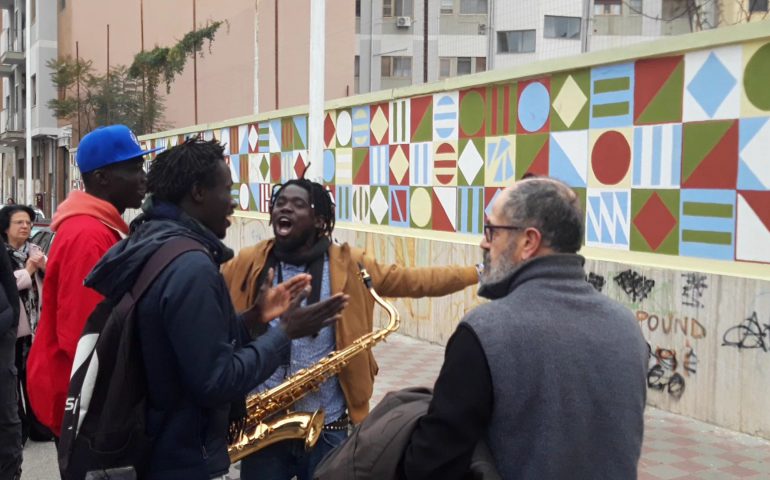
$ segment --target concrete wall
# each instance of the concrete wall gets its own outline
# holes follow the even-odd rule
[[[770,391],[770,160],[770,103],[763,74],[770,64],[770,34],[766,24],[755,24],[679,37],[675,47],[665,41],[550,61],[513,70],[487,72],[428,85],[327,103],[323,179],[336,198],[338,222],[335,237],[371,250],[382,261],[409,265],[474,264],[481,260],[478,246],[485,212],[499,190],[530,172],[559,178],[569,184],[585,201],[587,281],[633,310],[650,345],[649,403],[730,428],[770,438],[770,420],[764,407]],[[241,120],[143,137],[146,146],[175,144],[185,135],[198,132],[226,143],[240,216],[227,237],[235,249],[270,236],[265,220],[271,185],[294,178],[307,159],[307,112],[296,109]],[[396,302],[406,320],[403,332],[440,343],[445,342],[464,312],[479,302],[471,289],[445,299]]]

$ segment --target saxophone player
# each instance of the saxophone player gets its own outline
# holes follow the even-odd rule
[[[358,278],[359,266],[363,266],[370,273],[375,290],[386,297],[409,297],[440,296],[456,292],[478,282],[478,272],[475,266],[415,268],[381,264],[369,252],[346,244],[333,244],[331,237],[335,224],[334,205],[330,196],[321,184],[302,178],[276,186],[270,204],[270,220],[275,237],[241,250],[235,258],[223,266],[223,274],[236,309],[242,311],[253,303],[270,269],[276,272],[274,282],[286,281],[306,273],[310,274],[312,287],[307,302],[311,304],[334,295],[344,294],[349,297],[349,303],[336,324],[323,328],[318,335],[291,341],[290,359],[262,384],[261,389],[274,387],[299,370],[311,366],[333,351],[343,349],[373,329],[373,311],[375,304],[364,284]],[[297,475],[298,480],[311,480],[315,467],[325,454],[346,438],[349,424],[361,422],[368,413],[377,366],[371,351],[366,351],[353,358],[340,372],[323,383],[319,389],[306,395],[294,405],[293,410],[304,411],[324,410],[326,422],[320,439],[310,451],[306,451],[302,442],[286,441],[270,445],[244,458],[241,465],[242,480],[266,479],[285,480]]]

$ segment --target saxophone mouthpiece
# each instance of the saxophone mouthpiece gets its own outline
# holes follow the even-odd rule
[[[359,275],[360,275],[367,289],[371,289],[372,287],[372,282],[371,277],[368,273],[363,264],[359,262],[358,265],[360,272],[359,270]]]

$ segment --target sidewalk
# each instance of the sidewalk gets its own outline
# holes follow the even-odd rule
[[[645,432],[642,456],[639,465],[639,480],[698,479],[731,480],[735,479],[770,480],[770,442],[758,438],[724,429],[685,417],[648,407],[646,411]],[[380,344],[373,349],[380,368],[371,405],[376,404],[386,392],[412,385],[423,385],[432,386],[443,361],[443,347],[396,334],[389,337],[386,344]]]
[[[719,428],[708,424],[648,407],[646,411],[645,434],[642,456],[639,466],[639,480],[688,480],[695,479],[732,480],[737,479],[770,480],[770,443],[761,439]],[[443,361],[443,347],[393,333],[387,341],[376,346],[374,352],[380,368],[371,404],[375,405],[389,391],[416,385],[432,386]],[[25,451],[25,462],[22,480],[50,480],[58,478],[55,451],[52,443],[41,444],[30,442]],[[232,480],[239,479],[238,468],[233,467],[229,476]]]

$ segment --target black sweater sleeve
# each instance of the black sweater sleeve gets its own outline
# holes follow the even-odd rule
[[[434,388],[434,395],[426,415],[419,420],[403,455],[399,469],[402,480],[434,479],[451,480],[464,478],[469,468],[472,454],[477,442],[481,439],[490,419],[493,400],[491,376],[485,354],[475,333],[470,327],[460,324],[448,342],[444,362]]]

